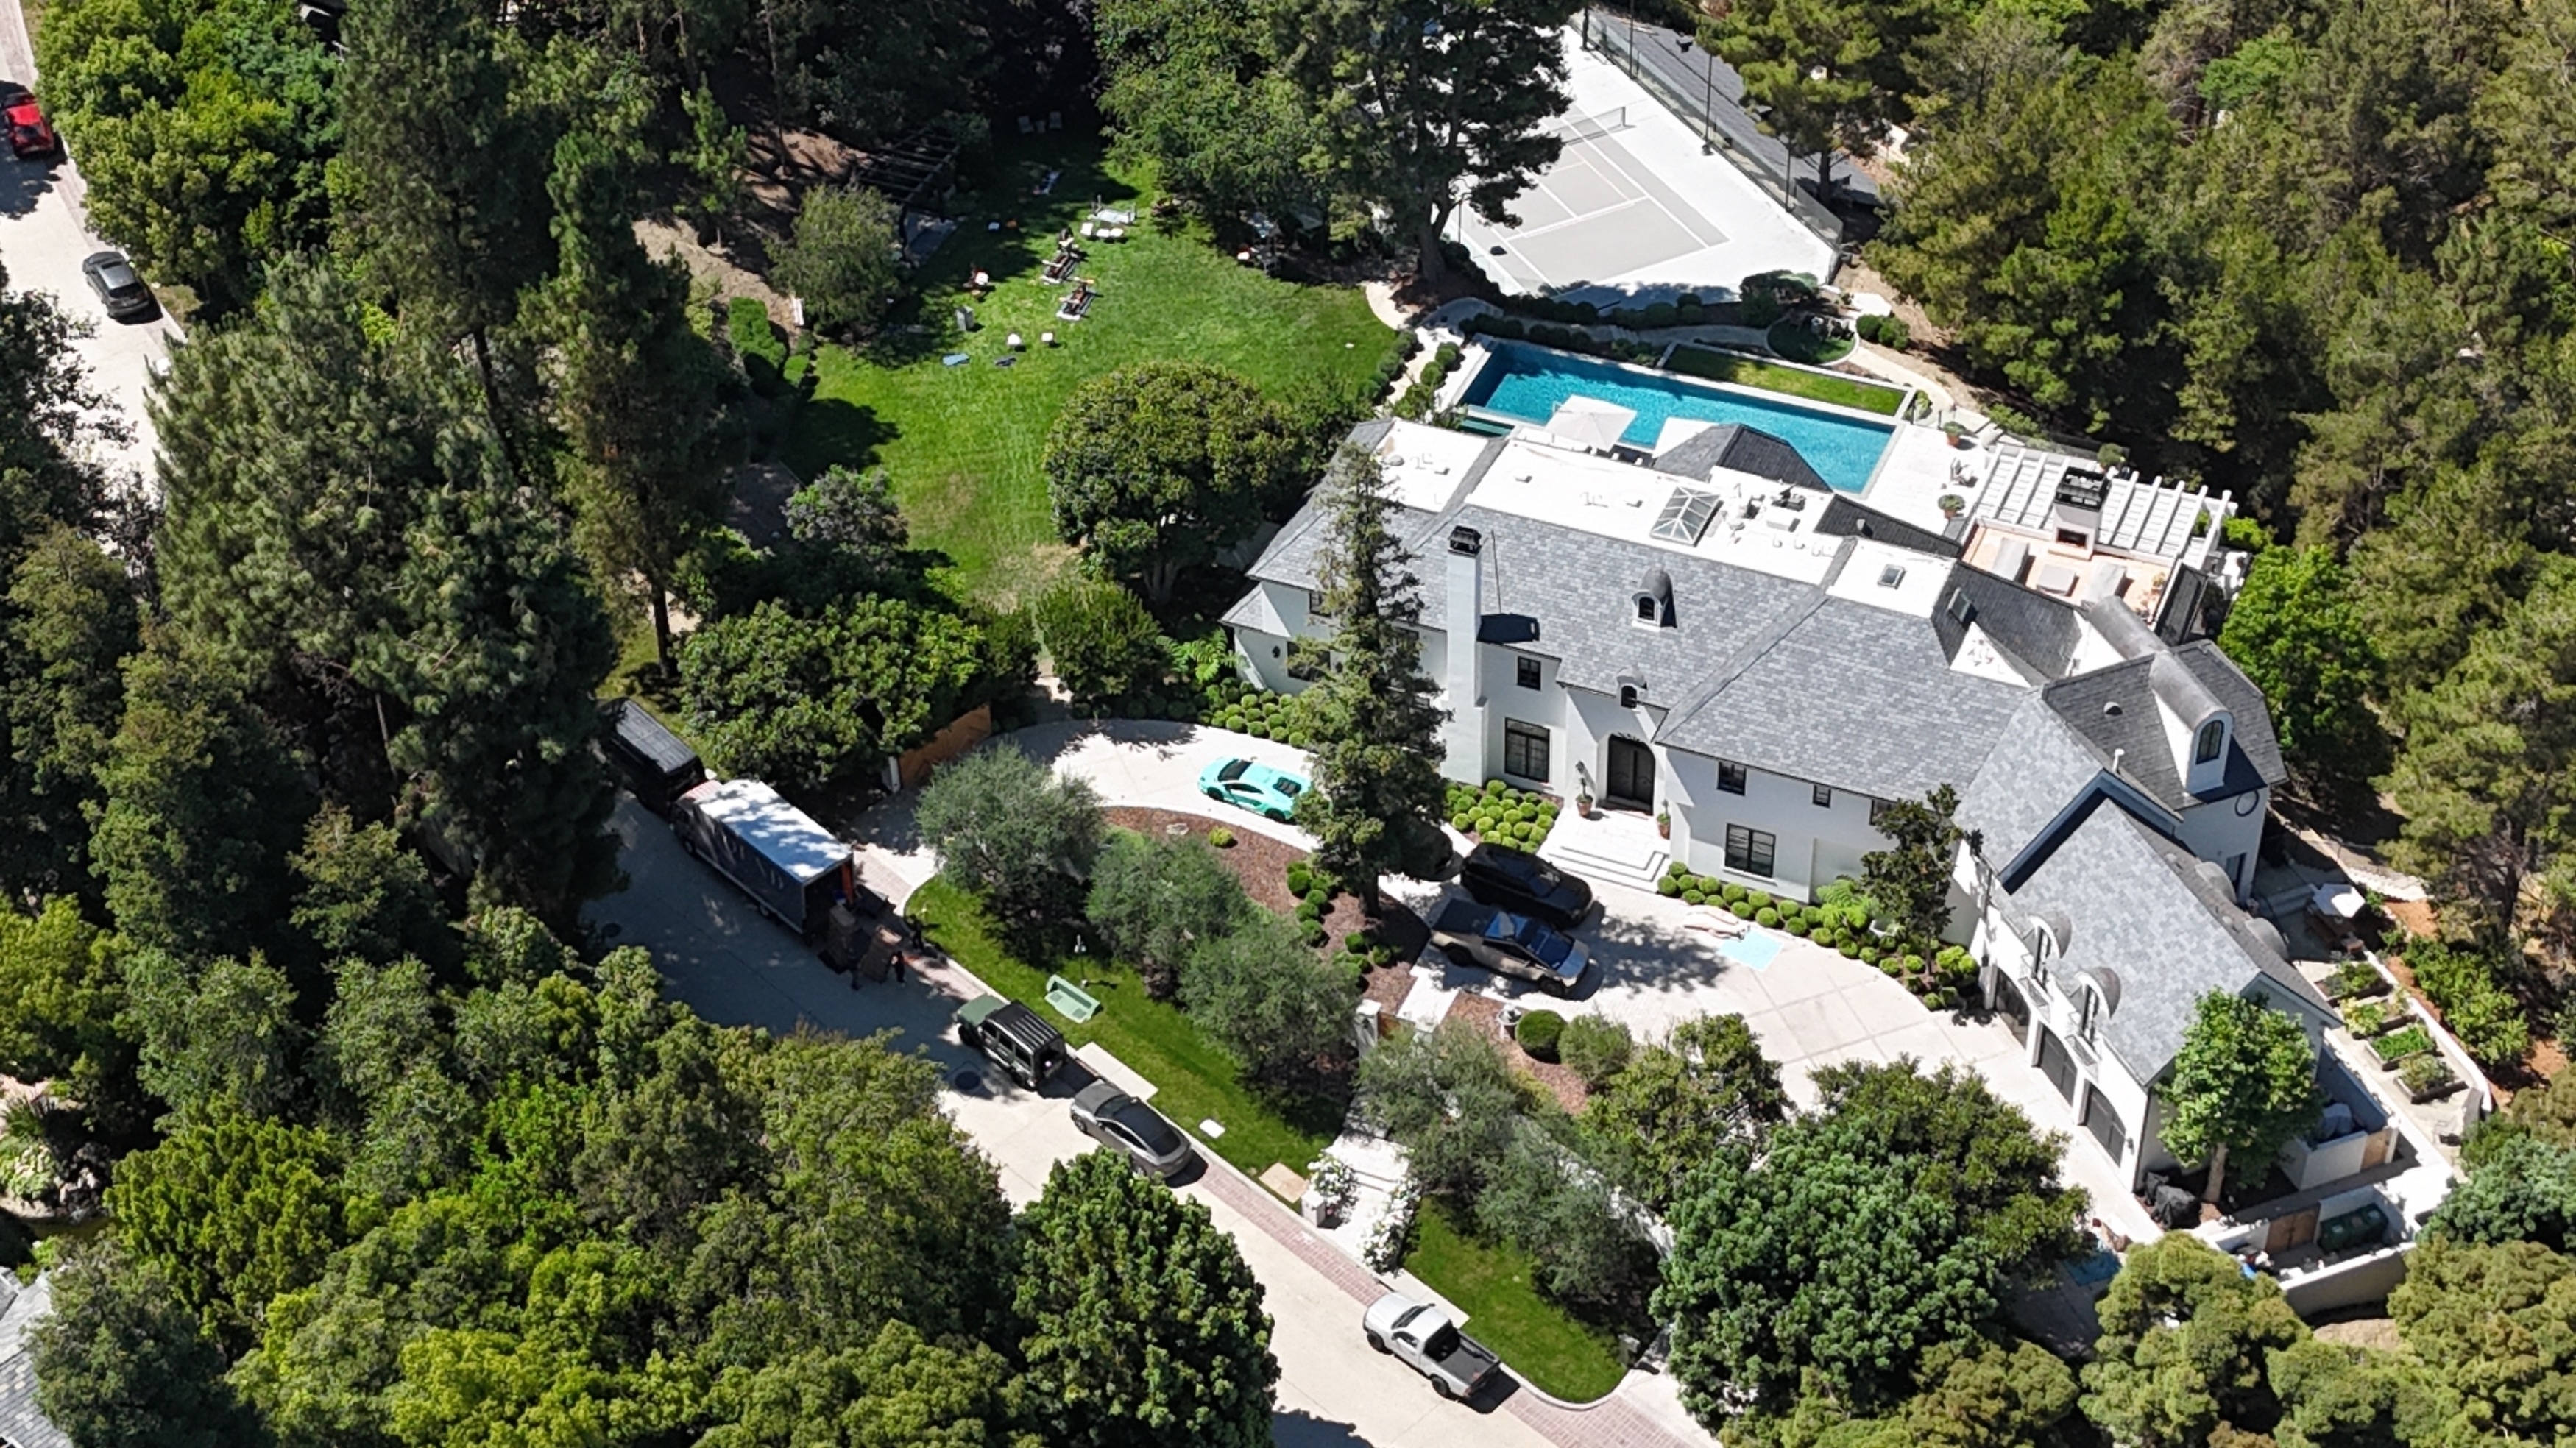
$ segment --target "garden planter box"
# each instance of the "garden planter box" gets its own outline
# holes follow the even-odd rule
[[[2463,1084],[2456,1076],[2445,1074],[2440,1080],[2422,1086],[2409,1088],[2410,1102],[2420,1105],[2449,1095],[2461,1089]]]
[[[2371,1048],[2383,1066],[2394,1069],[2410,1058],[2430,1051],[2434,1048],[2430,1036],[2419,1026],[2411,1026],[2371,1041]]]

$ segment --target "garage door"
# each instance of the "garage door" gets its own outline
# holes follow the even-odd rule
[[[2041,1040],[2038,1063],[2043,1073],[2070,1104],[2075,1100],[2077,1076],[2075,1064],[2063,1043],[2050,1027],[2042,1026],[2040,1030]]]
[[[2084,1124],[2087,1130],[2115,1162],[2125,1160],[2128,1143],[2123,1124],[2109,1103],[2096,1088],[2089,1084],[2085,1088]]]

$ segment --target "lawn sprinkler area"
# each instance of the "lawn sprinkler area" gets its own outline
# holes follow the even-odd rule
[[[814,394],[795,416],[784,460],[807,479],[833,464],[889,469],[915,545],[946,555],[941,585],[959,596],[1008,605],[1033,595],[1070,555],[1055,533],[1042,464],[1046,435],[1067,397],[1089,379],[1146,360],[1197,360],[1242,374],[1275,400],[1312,385],[1367,390],[1398,340],[1355,287],[1296,284],[1269,276],[1215,246],[1204,224],[1156,221],[1147,188],[1103,164],[1096,139],[1054,135],[1001,148],[983,192],[958,198],[959,229],[913,276],[916,296],[864,350],[825,345],[816,356]],[[1051,281],[1046,276],[1066,230],[1084,252]],[[1083,223],[1123,230],[1123,239],[1081,238]],[[1078,321],[1059,316],[1077,290],[1084,293]],[[972,309],[974,328],[960,329],[959,308]],[[1094,214],[1104,210],[1134,219],[1105,223]]]

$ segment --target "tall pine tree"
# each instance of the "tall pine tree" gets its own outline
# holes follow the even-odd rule
[[[1303,661],[1321,667],[1322,678],[1307,694],[1315,788],[1298,801],[1297,821],[1317,836],[1317,863],[1375,910],[1381,873],[1419,871],[1424,839],[1434,836],[1446,796],[1439,731],[1445,717],[1420,666],[1420,598],[1410,556],[1390,527],[1391,501],[1373,455],[1347,447],[1336,462],[1329,503],[1333,515],[1320,578],[1325,609],[1337,622],[1328,646],[1301,646]]]

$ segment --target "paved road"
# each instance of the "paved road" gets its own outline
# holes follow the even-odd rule
[[[104,447],[100,460],[158,493],[152,465],[157,450],[143,402],[152,379],[166,362],[169,343],[181,334],[177,324],[163,315],[137,322],[111,321],[79,271],[82,258],[106,247],[89,229],[84,205],[85,187],[74,160],[52,164],[18,161],[0,149],[0,261],[12,289],[53,293],[72,317],[90,323],[94,332],[74,345],[117,422],[130,434],[125,442]],[[24,83],[42,95],[19,0],[0,0],[0,78]]]
[[[1566,1414],[1523,1392],[1483,1411],[1439,1400],[1413,1372],[1368,1350],[1357,1329],[1360,1295],[1375,1290],[1364,1272],[1304,1230],[1294,1215],[1223,1163],[1211,1159],[1203,1174],[1181,1187],[1233,1235],[1264,1289],[1282,1372],[1274,1435],[1283,1448],[1537,1448],[1552,1443],[1677,1448],[1679,1442],[1622,1402],[1589,1412]],[[675,996],[713,1021],[787,1031],[804,1027],[861,1036],[887,1030],[953,1068],[969,1061],[946,1031],[950,1011],[975,988],[960,970],[942,969],[907,983],[850,986],[679,848],[665,825],[625,799],[615,819],[630,889],[591,907],[591,922],[615,927],[615,941],[648,946]],[[1037,1094],[989,1083],[973,1094],[948,1092],[944,1104],[999,1168],[1004,1192],[1016,1204],[1034,1198],[1053,1164],[1092,1145],[1070,1126],[1061,1101],[1080,1087],[1079,1072]]]

